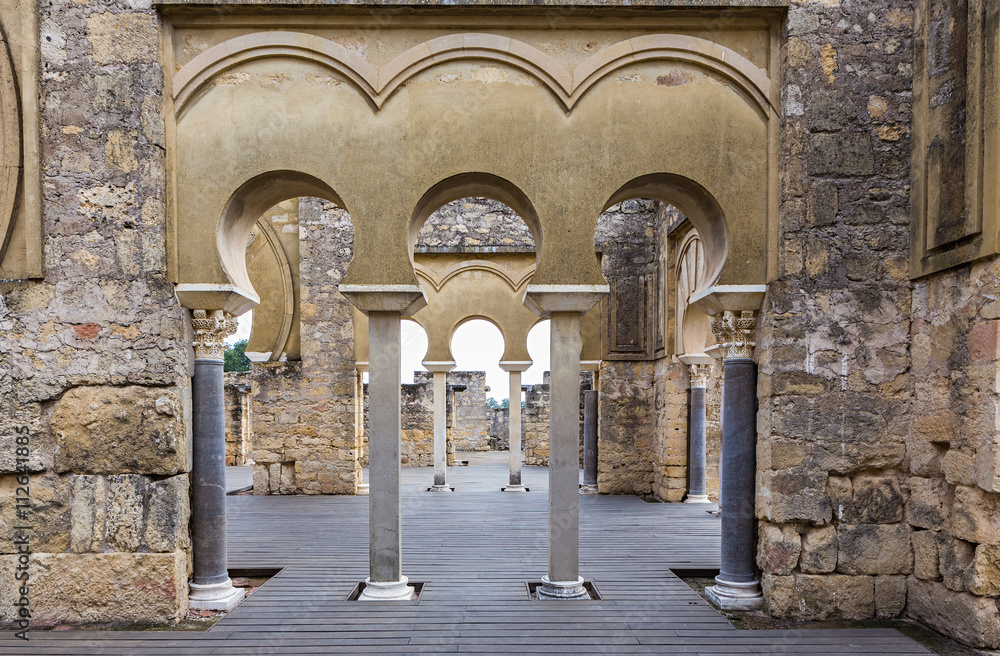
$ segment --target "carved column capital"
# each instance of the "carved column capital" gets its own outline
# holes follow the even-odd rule
[[[731,311],[726,311],[721,315],[713,318],[711,327],[721,349],[723,360],[740,359],[752,359],[755,345],[754,338],[756,323],[755,311],[745,310],[738,313]]]
[[[690,388],[706,388],[708,380],[710,376],[712,368],[712,364],[689,364]]]
[[[225,347],[224,341],[226,337],[235,334],[237,330],[236,320],[229,314],[221,310],[208,311],[204,310],[192,310],[192,322],[195,334],[193,342],[195,353],[195,358],[199,360],[223,360]]]

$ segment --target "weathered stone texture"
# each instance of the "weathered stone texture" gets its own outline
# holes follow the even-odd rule
[[[758,332],[759,382],[757,515],[761,522],[759,553],[781,553],[790,526],[802,534],[798,564],[789,575],[764,575],[773,614],[811,619],[889,617],[902,613],[907,588],[899,580],[914,569],[908,522],[909,479],[911,291],[908,279],[910,68],[912,53],[912,2],[895,0],[887,3],[791,3],[782,50],[784,119],[781,130],[777,279],[770,285]]]
[[[316,199],[300,199],[298,210],[300,242],[300,307],[301,361],[253,364],[253,449],[255,494],[354,494],[359,470],[355,429],[355,370],[353,348],[353,317],[350,303],[339,293],[337,286],[350,261],[353,241],[353,228],[348,214],[330,203]]]
[[[33,624],[50,625],[55,623],[126,622],[156,623],[175,622],[183,618],[187,610],[187,560],[184,552],[162,553],[109,553],[93,554],[34,554],[29,562],[31,587],[30,606]],[[0,556],[0,598],[7,600],[17,599],[15,592],[19,584],[14,578],[17,556]],[[13,620],[12,611],[17,611],[11,604],[5,603],[0,606],[0,621]]]
[[[956,593],[949,590],[940,583],[930,582],[911,577],[908,582],[907,611],[910,616],[938,631],[950,636],[964,643],[978,647],[995,648],[1000,645],[1000,615],[996,598],[979,596],[968,593]]]
[[[27,521],[36,528],[32,536],[32,614],[36,622],[131,620],[173,623],[186,612],[188,494],[147,496],[151,487],[167,483],[186,490],[188,462],[184,409],[189,402],[188,376],[191,370],[191,330],[188,312],[178,305],[166,268],[166,150],[157,16],[149,4],[94,0],[84,3],[41,2],[39,21],[50,30],[40,49],[40,114],[44,279],[0,282],[0,457],[0,487],[14,486],[16,436],[27,435],[30,510]],[[10,557],[3,557],[0,615],[8,619],[12,594]],[[13,509],[8,504],[0,514],[0,552],[11,553]],[[154,529],[143,514],[148,510],[161,518]]]
[[[424,253],[465,251],[478,252],[516,252],[533,251],[535,247],[534,239],[524,221],[508,206],[488,198],[464,198],[449,203],[436,210],[423,225],[417,236],[415,251]]]
[[[241,466],[251,463],[250,454],[252,447],[252,413],[249,395],[252,388],[252,372],[226,372],[224,388],[226,409],[225,417],[226,453],[226,466]]]
[[[50,421],[50,428],[56,439],[55,470],[59,472],[90,473],[140,472],[170,475],[184,470],[186,463],[186,446],[181,403],[175,391],[171,390],[131,386],[126,388],[112,387],[80,387],[69,390],[57,402]]]
[[[649,495],[653,493],[654,463],[654,437],[656,433],[654,391],[655,363],[648,362],[604,361],[599,378],[600,396],[598,466],[598,486],[601,493]]]
[[[548,462],[549,391],[549,372],[544,372],[543,377],[543,383],[525,386],[525,405],[524,418],[525,434],[524,438],[525,450],[525,465],[532,466],[547,466]]]

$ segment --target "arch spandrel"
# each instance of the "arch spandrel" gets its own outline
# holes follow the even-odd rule
[[[592,243],[597,218],[610,197],[631,179],[662,171],[697,182],[716,200],[726,218],[732,252],[719,280],[766,281],[768,196],[768,129],[759,107],[721,74],[696,74],[708,64],[666,59],[635,60],[596,80],[568,112],[540,82],[524,83],[523,70],[501,60],[485,62],[462,55],[415,73],[376,111],[351,83],[316,83],[317,70],[330,78],[330,70],[296,56],[256,59],[234,65],[227,74],[240,73],[238,83],[205,86],[180,116],[177,127],[178,154],[177,199],[178,270],[174,277],[182,281],[193,266],[220,282],[230,282],[231,274],[213,253],[188,254],[184,250],[205,251],[205,240],[185,236],[205,233],[204,224],[214,219],[210,207],[224,207],[233,191],[261,172],[283,169],[307,172],[342,196],[356,227],[355,257],[343,284],[417,286],[409,254],[409,230],[414,210],[429,191],[444,178],[478,171],[507,180],[527,197],[536,211],[542,239],[534,283],[550,285],[604,285]],[[276,87],[273,77],[284,76]]]

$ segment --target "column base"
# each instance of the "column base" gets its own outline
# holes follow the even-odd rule
[[[430,492],[454,492],[455,488],[448,485],[438,485],[436,484],[426,489]]]
[[[213,584],[197,584],[189,581],[188,607],[193,610],[215,611],[226,612],[235,607],[244,597],[246,589],[233,587],[231,579],[227,578],[225,582]]]
[[[508,485],[500,489],[504,492],[517,493],[524,493],[529,491],[527,488],[520,484],[515,485]]]
[[[551,581],[548,576],[543,576],[541,585],[536,588],[536,593],[539,600],[560,599],[589,599],[590,595],[584,587],[582,577],[578,577],[576,581]]]
[[[356,495],[361,496],[369,496],[369,484],[364,483],[356,486]]]
[[[585,485],[580,485],[580,494],[590,495],[593,494],[599,494],[598,485]]]
[[[702,495],[698,495],[688,494],[683,503],[711,503],[707,494]]]
[[[415,598],[415,591],[413,587],[408,585],[408,578],[402,575],[399,581],[387,582],[371,582],[370,577],[365,579],[365,586],[358,598],[359,601],[398,601],[411,600]]]
[[[716,577],[716,585],[705,589],[706,596],[711,603],[721,610],[749,611],[761,609],[764,604],[759,582],[755,580],[743,583],[726,581]]]

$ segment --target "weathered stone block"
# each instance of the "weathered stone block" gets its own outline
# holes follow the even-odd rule
[[[891,525],[863,524],[854,526],[850,525],[840,525],[837,529],[839,553],[838,558],[837,571],[846,574],[909,574],[913,567],[913,559],[909,536],[910,528],[903,524]]]
[[[931,529],[942,529],[947,512],[945,506],[948,489],[947,485],[943,480],[915,477],[911,477],[909,481],[910,495],[906,508],[906,519],[909,524],[917,527]]]
[[[79,475],[73,476],[72,493],[73,497],[71,513],[71,550],[77,553],[96,552],[100,550],[104,539],[105,523],[105,512],[107,500],[107,482],[104,476]]]
[[[186,467],[185,436],[180,402],[176,391],[133,386],[129,387],[80,387],[69,390],[57,403],[50,422],[50,427],[57,440],[55,471],[89,474],[108,474],[137,473],[171,475],[184,471]]]
[[[868,576],[856,576],[834,575],[823,576],[800,574],[781,576],[765,574],[762,582],[769,613],[776,617],[790,617],[812,620],[822,620],[837,617],[848,619],[863,619],[873,617],[875,612],[874,579]]]
[[[796,567],[801,549],[801,542],[799,534],[792,526],[776,526],[772,524],[764,523],[760,525],[757,559],[757,563],[764,572],[772,573],[782,576],[790,574]]]
[[[960,592],[966,590],[966,579],[969,574],[975,551],[975,546],[962,540],[951,537],[943,533],[938,533],[939,567],[942,580],[945,586],[952,590]]]
[[[837,564],[838,552],[837,531],[832,525],[807,530],[802,538],[800,559],[799,566],[802,572],[810,574],[820,574],[833,572]]]
[[[70,543],[70,483],[68,478],[50,473],[27,476],[27,485],[23,484],[23,475],[8,475],[0,477],[0,499],[4,500],[0,507],[0,552],[9,553],[13,551],[13,539],[18,532],[13,527],[26,524],[32,526],[31,539],[33,550],[59,552],[67,550]],[[26,513],[23,517],[19,515],[15,498],[29,498]]]
[[[1000,494],[986,492],[976,487],[958,486],[955,489],[954,508],[952,518],[952,532],[955,536],[973,543],[990,544],[1000,544]]]
[[[86,36],[91,45],[93,59],[99,64],[111,64],[120,65],[125,62],[142,61],[156,61],[158,44],[158,31],[155,17],[145,13],[101,13],[92,15],[87,19]]]
[[[905,611],[907,591],[907,576],[876,576],[874,586],[875,613],[877,618],[892,618],[900,616]]]
[[[967,589],[974,594],[984,596],[1000,596],[1000,546],[994,545],[978,545],[975,550],[973,561],[967,577]]]
[[[853,495],[854,505],[859,513],[859,523],[867,524],[886,523],[895,523],[901,521],[903,517],[903,505],[904,499],[898,482],[895,477],[883,476],[859,476],[853,479]]]
[[[863,133],[842,132],[833,134],[827,133],[813,134],[807,156],[807,167],[811,175],[830,175],[841,177],[860,175],[872,175],[875,171],[874,155],[870,135]]]
[[[183,552],[164,554],[107,553],[95,554],[58,554],[40,553],[32,555],[29,565],[31,588],[31,609],[33,621],[41,623],[64,622],[82,623],[95,622],[129,622],[176,623],[187,611],[187,559]],[[15,556],[2,556],[0,560],[0,599],[15,599]],[[4,603],[0,608],[0,621],[9,620],[14,607]]]
[[[146,480],[142,475],[128,474],[107,477],[108,491],[108,499],[105,514],[106,536],[107,545],[111,550],[127,552],[138,551],[141,545],[144,525],[144,501],[146,490]]]
[[[770,483],[766,503],[762,504],[764,518],[778,524],[800,521],[821,525],[829,522],[832,515],[832,505],[825,492],[826,474],[814,472],[800,472],[783,471],[771,473],[765,481]]]
[[[958,593],[950,591],[941,583],[923,581],[912,576],[908,579],[907,612],[913,618],[964,643],[981,648],[1000,648],[1000,615],[995,598],[982,597],[966,593]]]
[[[148,486],[147,513],[145,535],[145,543],[151,551],[162,552],[171,552],[185,549],[189,544],[188,526],[190,515],[189,484],[187,475],[181,475],[154,482]]]
[[[911,541],[914,552],[914,575],[923,580],[936,580],[940,579],[938,536],[937,531],[917,531],[911,534]]]

